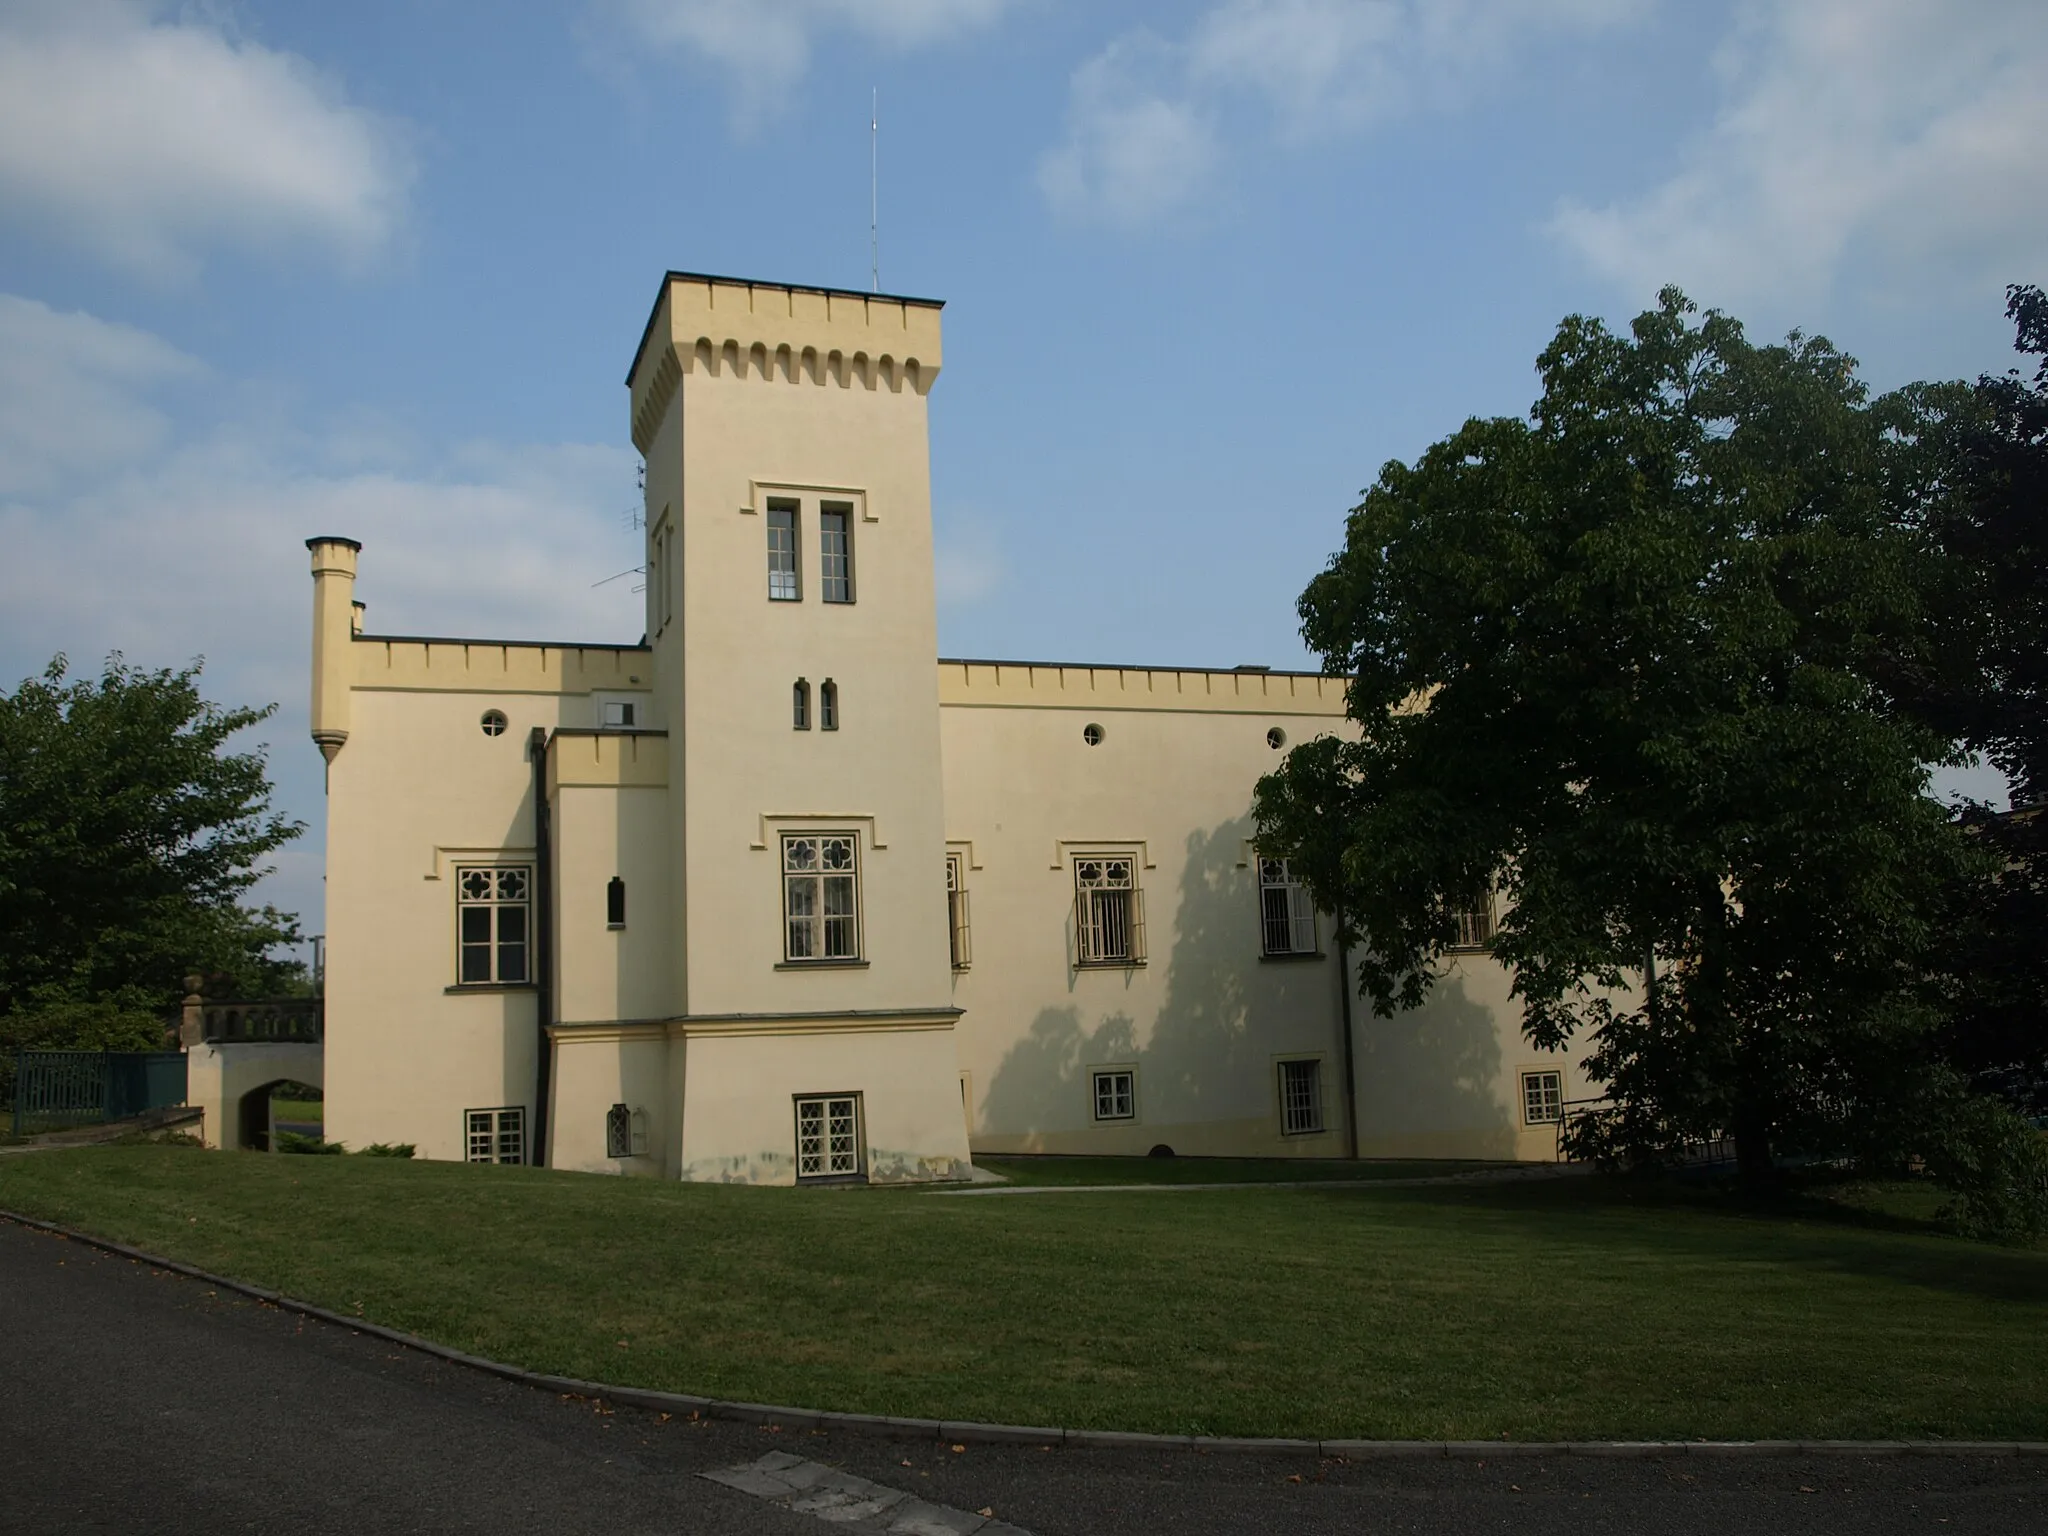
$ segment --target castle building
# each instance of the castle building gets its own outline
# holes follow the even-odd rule
[[[348,1143],[413,1142],[422,1155],[720,1182],[963,1178],[975,1152],[1553,1158],[1561,1105],[1586,1091],[1579,1058],[1526,1046],[1480,909],[1426,1007],[1386,1020],[1356,1002],[1327,916],[1253,836],[1252,788],[1294,742],[1347,730],[1342,679],[1298,673],[937,657],[926,400],[942,369],[938,302],[669,272],[628,373],[632,440],[646,461],[646,634],[636,645],[375,635],[354,598],[360,546],[343,537],[314,538],[313,737],[328,762],[325,1094],[328,1136]]]

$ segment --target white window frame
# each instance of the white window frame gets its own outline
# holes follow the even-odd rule
[[[1073,912],[1077,968],[1129,968],[1145,964],[1145,938],[1142,891],[1138,876],[1140,859],[1134,851],[1106,851],[1073,853],[1072,864],[1075,886]]]
[[[464,1110],[464,1134],[465,1160],[469,1162],[523,1165],[526,1161],[524,1106],[500,1106]]]
[[[1288,1137],[1322,1134],[1326,1129],[1323,1101],[1323,1063],[1320,1055],[1281,1058],[1276,1064],[1276,1082],[1282,1135]],[[1298,1091],[1304,1079],[1309,1090],[1305,1094]]]
[[[1091,1104],[1093,1119],[1099,1123],[1131,1122],[1137,1120],[1136,1071],[1135,1066],[1108,1066],[1090,1069]]]
[[[949,934],[949,948],[952,970],[961,971],[970,969],[972,953],[970,897],[965,881],[966,865],[965,856],[957,851],[946,854],[945,865]]]
[[[1519,1075],[1521,1091],[1523,1124],[1527,1127],[1556,1126],[1563,1122],[1564,1087],[1562,1070],[1554,1068],[1524,1069]]]
[[[1318,953],[1317,925],[1313,900],[1307,888],[1294,877],[1287,859],[1261,855],[1255,858],[1259,880],[1259,906],[1262,954],[1270,958],[1313,956]]]
[[[534,972],[533,869],[529,863],[466,863],[455,868],[456,922],[456,985],[460,987],[532,986]],[[518,911],[521,937],[512,941],[505,938],[506,914]],[[506,975],[507,949],[515,945],[520,953],[520,975]],[[472,912],[487,914],[488,936],[475,937]],[[481,952],[487,973],[472,977],[470,959]]]
[[[774,496],[767,499],[765,522],[768,568],[768,597],[773,602],[802,602],[801,526],[803,519],[802,500],[795,497]],[[783,530],[776,521],[782,515],[788,516],[788,548],[781,548],[778,536]]]
[[[856,830],[784,831],[780,837],[783,964],[799,966],[859,963],[863,959],[860,890],[860,838]]]
[[[820,600],[828,604],[847,605],[855,602],[854,565],[854,531],[857,515],[853,502],[821,499],[818,503]],[[828,522],[829,516],[843,519],[838,534],[841,547],[834,552]]]
[[[797,1181],[801,1183],[856,1179],[865,1177],[864,1108],[860,1092],[819,1093],[793,1096]]]

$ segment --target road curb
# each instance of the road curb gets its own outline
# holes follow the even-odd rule
[[[535,1372],[475,1355],[104,1238],[0,1208],[0,1219],[88,1246],[521,1385],[660,1413],[685,1414],[762,1426],[837,1431],[891,1439],[980,1444],[1358,1460],[1391,1458],[1469,1460],[1574,1456],[1608,1458],[1857,1456],[1861,1457],[1926,1456],[1965,1458],[2048,1456],[2048,1441],[1843,1440],[1667,1441],[1578,1441],[1556,1442],[1233,1438],[1038,1427],[845,1413],[751,1403],[588,1381]]]

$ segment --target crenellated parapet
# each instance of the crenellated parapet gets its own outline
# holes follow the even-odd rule
[[[940,301],[670,272],[665,278],[628,376],[633,441],[645,454],[684,375],[924,395],[941,369]]]

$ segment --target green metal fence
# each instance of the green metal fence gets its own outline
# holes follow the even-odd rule
[[[185,1102],[187,1094],[187,1064],[183,1052],[24,1051],[17,1054],[12,1125],[15,1136],[126,1118]]]

